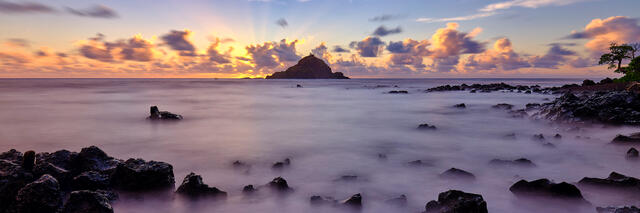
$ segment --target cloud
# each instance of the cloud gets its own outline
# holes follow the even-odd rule
[[[573,39],[590,39],[585,45],[586,48],[590,50],[595,54],[599,54],[607,50],[611,42],[624,43],[634,43],[640,41],[640,26],[637,19],[635,19],[623,16],[615,16],[604,19],[593,19],[590,23],[586,25],[584,31],[574,32],[567,37]]]
[[[49,6],[43,4],[32,2],[25,2],[17,3],[0,0],[0,13],[53,13],[57,12],[57,10]]]
[[[388,35],[401,33],[402,31],[402,30],[399,26],[395,28],[391,29],[387,29],[385,26],[381,26],[377,28],[376,29],[372,34],[373,36],[377,36],[382,37]]]
[[[445,18],[419,18],[415,20],[418,22],[433,23],[442,22],[463,21],[473,20],[476,19],[483,18],[491,16],[498,14],[494,12],[481,12],[483,13],[471,14],[473,15],[455,17]]]
[[[288,26],[288,22],[283,18],[279,19],[276,22],[277,25],[283,28],[286,28]]]
[[[230,53],[230,51],[233,49],[229,49],[229,52],[225,53],[220,53],[217,49],[219,45],[219,44],[223,42],[218,38],[211,43],[207,50],[207,56],[209,60],[210,61],[214,63],[221,64],[229,63],[232,61],[228,60],[231,58]]]
[[[423,58],[430,55],[431,52],[428,49],[430,42],[427,40],[418,41],[411,39],[406,39],[403,41],[394,42],[390,42],[387,46],[387,50],[392,53],[389,59],[389,63],[392,65],[410,65],[416,68],[424,68],[425,66],[423,63]]]
[[[103,5],[96,5],[94,6],[89,8],[83,9],[75,9],[67,7],[66,10],[68,13],[79,16],[98,18],[117,18],[118,16],[116,12],[112,9]]]
[[[511,41],[507,38],[500,38],[494,43],[493,48],[482,53],[471,55],[465,59],[460,61],[458,65],[458,70],[465,72],[470,72],[491,70],[498,71],[508,71],[523,68],[531,67],[528,61],[514,52]]]
[[[457,23],[447,23],[447,27],[438,29],[431,39],[431,43],[432,45],[430,49],[432,57],[437,58],[447,58],[451,56],[456,56],[462,54],[466,54],[479,53],[484,51],[484,44],[473,40],[473,39],[478,33],[482,31],[479,27],[468,33],[457,31],[458,25]]]
[[[351,52],[349,50],[342,47],[338,45],[336,45],[334,46],[332,51],[334,52],[343,53],[347,53]]]
[[[356,50],[360,56],[365,57],[376,57],[380,54],[381,54],[384,49],[385,43],[381,41],[379,37],[372,37],[370,36],[361,41],[354,41],[350,43],[350,47]]]
[[[30,47],[30,43],[28,40],[19,38],[9,38],[11,39],[7,39],[4,44],[10,47],[14,47],[13,48],[17,47],[22,48],[26,48]]]
[[[368,20],[371,22],[383,22],[388,21],[399,18],[398,16],[388,14],[384,14],[382,15],[373,17]]]
[[[313,49],[311,51],[312,54],[328,62],[330,61],[332,57],[328,50],[328,49],[325,42],[322,42],[322,43]]]
[[[536,56],[531,59],[531,63],[534,67],[539,68],[556,68],[567,60],[567,56],[573,56],[577,54],[573,51],[563,48],[561,44],[550,44],[551,48],[549,49],[545,55],[540,56]]]
[[[132,61],[147,62],[153,60],[153,51],[152,49],[154,46],[151,42],[146,40],[139,36],[135,36],[129,39],[112,42],[104,41],[104,36],[100,34],[97,37],[91,38],[85,43],[80,46],[79,51],[83,57],[104,62],[116,62],[119,60],[127,60]]]
[[[181,31],[176,30],[172,30],[167,34],[163,35],[161,38],[167,46],[168,46],[172,49],[180,52],[180,55],[185,56],[195,56],[195,47],[189,39],[190,35],[191,35],[191,31],[187,30]]]
[[[265,42],[261,44],[250,45],[246,47],[246,49],[252,60],[251,60],[257,69],[269,68],[273,68],[277,67],[281,65],[281,63],[298,61],[301,57],[296,54],[296,43],[298,43],[298,40],[288,42],[285,38],[279,42]]]
[[[482,11],[487,12],[499,10],[503,10],[508,9],[514,7],[537,8],[547,6],[562,6],[581,2],[590,1],[588,0],[510,0],[512,1],[507,1],[496,3],[490,4],[479,10]]]

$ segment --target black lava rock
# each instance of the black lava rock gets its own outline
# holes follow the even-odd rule
[[[637,158],[639,157],[639,153],[638,150],[632,147],[632,148],[629,149],[626,153],[626,157],[629,158]]]
[[[475,180],[475,176],[471,173],[460,169],[454,168],[452,168],[440,174],[440,178],[448,179],[461,180]]]
[[[94,171],[87,171],[89,172],[84,172],[77,176],[73,178],[72,185],[73,190],[89,190],[108,189],[110,186],[110,179],[108,175],[104,174]]]
[[[64,204],[63,212],[68,213],[112,213],[114,212],[112,206],[111,206],[109,197],[103,193],[97,192],[95,191],[83,190],[71,192],[68,201]]]
[[[148,119],[153,120],[181,120],[184,118],[180,115],[176,114],[166,111],[159,111],[158,107],[156,106],[151,106],[150,109],[150,115],[148,118]]]
[[[222,191],[215,187],[210,187],[206,184],[204,184],[200,175],[196,175],[196,174],[192,172],[187,175],[184,179],[182,183],[177,190],[176,193],[187,196],[191,198],[200,198],[204,197],[217,198],[227,198],[227,192]]]
[[[512,185],[509,189],[511,192],[518,196],[534,196],[565,199],[578,201],[582,202],[586,202],[583,197],[580,190],[575,186],[571,184],[564,182],[558,183],[554,183],[546,179],[540,179],[530,182],[525,180],[521,180]]]
[[[425,207],[425,213],[488,213],[487,204],[484,200],[482,196],[478,194],[467,193],[462,191],[454,190],[448,190],[450,191],[443,192],[438,195],[438,201],[433,200],[427,203]]]
[[[49,175],[44,175],[35,181],[26,185],[19,191],[16,197],[16,203],[18,212],[57,212],[62,205],[63,199],[63,195],[60,190],[58,182],[55,178]]]
[[[152,161],[147,162],[142,159],[128,159],[127,161],[118,164],[115,170],[111,176],[112,185],[118,189],[129,191],[136,191],[153,190],[168,189],[173,187],[175,182],[174,177],[173,168],[170,164],[162,162]]]
[[[293,190],[294,189],[290,188],[287,182],[284,178],[280,177],[276,177],[270,182],[266,185],[271,189],[280,192],[288,192]]]
[[[586,177],[580,180],[578,184],[581,184],[600,187],[611,188],[627,190],[636,190],[640,191],[640,179],[623,175],[616,172],[612,172],[606,179]]]
[[[420,124],[417,128],[417,129],[424,130],[435,130],[437,129],[436,126],[427,124],[428,123],[422,123],[424,124]]]
[[[342,202],[342,205],[347,207],[350,208],[358,210],[362,209],[362,197],[359,193],[352,196],[346,200]]]
[[[489,162],[490,165],[499,166],[508,166],[527,167],[535,167],[536,165],[531,161],[525,158],[518,158],[520,159],[512,160],[494,159]]]

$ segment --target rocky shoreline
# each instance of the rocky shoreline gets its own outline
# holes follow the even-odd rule
[[[173,192],[173,196],[179,196],[193,200],[205,199],[224,200],[229,196],[227,192],[203,183],[202,177],[192,172],[185,177],[175,192],[175,183],[172,165],[163,162],[134,159],[123,160],[111,157],[96,146],[83,148],[80,152],[61,150],[51,153],[37,153],[30,151],[23,153],[13,149],[0,154],[0,212],[7,213],[32,212],[68,212],[72,213],[89,212],[109,213],[114,212],[111,205],[118,201],[119,193]],[[516,196],[523,199],[535,198],[559,199],[567,205],[592,206],[582,195],[578,186],[597,187],[616,190],[640,192],[640,179],[613,172],[606,179],[585,177],[575,185],[570,183],[555,183],[546,179],[530,181],[522,179],[514,184],[508,189]],[[487,213],[487,203],[481,195],[455,190],[449,190],[439,194],[437,199],[426,203],[423,213],[449,213],[454,212]],[[309,205],[330,207],[338,211],[361,211],[365,204],[366,196],[358,193],[342,201],[326,196],[314,195],[309,198]],[[276,177],[271,181],[256,188],[252,185],[245,186],[242,191],[243,196],[250,196],[254,193],[264,191],[273,195],[295,193],[295,189],[289,186],[288,182],[282,177]],[[440,174],[440,178],[464,181],[474,181],[475,177],[472,173],[460,169],[452,168]],[[516,166],[531,167],[536,165],[526,159],[519,159],[512,161],[495,159],[488,163],[498,166]],[[626,207],[594,207],[599,212],[638,212],[635,206]],[[384,201],[389,205],[406,206],[407,196],[402,196]]]

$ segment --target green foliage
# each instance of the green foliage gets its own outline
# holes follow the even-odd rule
[[[622,77],[614,80],[614,82],[620,83],[624,83],[636,81],[640,81],[640,72],[628,72],[625,74],[626,75]]]
[[[609,46],[610,53],[603,54],[600,58],[599,64],[607,64],[609,69],[616,68],[614,72],[622,73],[626,72],[622,65],[623,60],[631,58],[634,54],[636,50],[633,46],[626,44],[618,45],[615,43],[611,43],[610,48]]]
[[[640,72],[640,56],[637,57],[632,59],[630,63],[629,63],[627,68],[624,69],[628,72]]]

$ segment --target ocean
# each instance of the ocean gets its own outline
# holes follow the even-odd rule
[[[332,212],[336,210],[313,207],[308,203],[311,195],[330,196],[340,200],[361,192],[364,205],[363,212],[421,212],[428,201],[436,199],[439,193],[451,189],[481,194],[487,202],[489,212],[561,212],[561,206],[532,204],[517,198],[507,189],[519,179],[531,180],[545,178],[558,182],[574,183],[585,177],[606,177],[612,171],[639,177],[638,162],[625,160],[625,152],[630,147],[607,145],[616,134],[629,134],[639,130],[632,127],[596,125],[579,126],[525,118],[513,118],[507,111],[491,108],[498,103],[513,104],[515,109],[523,108],[528,103],[542,103],[554,99],[557,95],[508,92],[472,93],[465,91],[424,93],[425,89],[445,84],[504,82],[510,84],[557,86],[569,83],[580,83],[583,79],[374,79],[318,80],[210,79],[0,79],[0,152],[14,148],[20,151],[52,152],[61,149],[76,151],[94,144],[113,157],[163,161],[173,165],[177,187],[188,173],[194,172],[202,176],[205,183],[230,193],[228,199],[220,202],[171,199],[157,199],[152,196],[122,194],[114,204],[115,212]],[[262,185],[279,176],[284,177],[295,191],[287,196],[270,196],[246,197],[240,192],[245,184]],[[639,205],[637,199],[613,193],[583,190],[583,195],[595,206],[624,205]],[[182,115],[184,120],[176,122],[152,122],[146,119],[150,105]],[[496,158],[511,160],[526,157],[538,166],[532,168],[490,166],[488,162]],[[469,171],[477,177],[473,182],[438,178],[439,174],[452,167]],[[386,205],[384,201],[403,194],[408,197],[408,207],[402,208]],[[543,134],[555,147],[547,147],[532,139],[534,134]],[[291,165],[281,170],[272,170],[272,163],[291,158]],[[422,122],[437,126],[436,131],[420,131],[415,128]],[[250,167],[238,169],[231,166],[237,160],[247,163]],[[356,181],[340,181],[342,175],[357,175]],[[408,162],[417,160],[424,162],[423,166],[410,166]],[[409,94],[387,94],[392,90],[406,90]],[[574,210],[578,212],[595,212],[594,208]],[[466,109],[453,108],[458,103],[465,103]],[[516,139],[503,137],[514,132]],[[554,134],[562,134],[562,139],[553,138]]]

